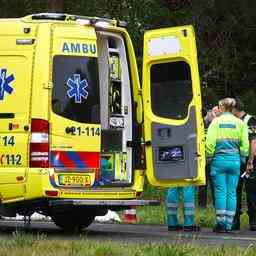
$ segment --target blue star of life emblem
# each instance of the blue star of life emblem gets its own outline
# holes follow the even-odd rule
[[[74,98],[75,102],[76,103],[80,103],[82,102],[82,98],[87,99],[88,95],[88,91],[86,89],[88,86],[88,82],[84,78],[81,82],[81,79],[80,74],[74,74],[73,77],[73,79],[71,78],[68,79],[67,84],[69,88],[67,91],[67,94],[69,98]]]
[[[10,83],[15,79],[13,74],[9,75],[7,75],[7,69],[3,69],[5,68],[1,69],[0,70],[0,100],[4,100],[5,93],[12,94],[13,90],[15,90],[11,87]]]

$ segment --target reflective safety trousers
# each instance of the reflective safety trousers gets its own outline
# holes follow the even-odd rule
[[[179,201],[180,197],[182,197],[184,205],[184,226],[189,226],[194,225],[195,207],[195,187],[191,186],[188,186],[184,187],[177,187],[169,188],[167,192],[166,202],[167,214],[167,225],[170,226],[175,226],[179,224],[178,221],[178,211]]]
[[[214,119],[210,125],[207,132],[206,141],[206,153],[208,158],[223,160],[228,160],[227,159],[236,161],[241,157],[245,159],[246,156],[248,156],[249,145],[248,134],[248,130],[247,126],[244,122],[237,118],[232,114],[228,112],[224,112],[221,116]]]
[[[216,215],[216,222],[221,225],[225,227],[226,230],[231,230],[233,219],[235,215],[236,209],[236,191],[240,173],[240,158],[236,161],[231,161],[225,160],[227,161],[213,160],[211,163],[211,176],[213,184],[214,192],[215,203]]]

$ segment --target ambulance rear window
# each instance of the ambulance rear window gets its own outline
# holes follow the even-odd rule
[[[192,84],[189,64],[183,61],[178,61],[180,62],[175,62],[156,64],[151,67],[151,96],[152,110],[154,114],[161,117],[180,120],[186,118],[188,113],[188,107],[193,97],[192,88]]]
[[[60,116],[64,117],[71,120],[83,123],[100,123],[100,115],[99,117],[100,109],[99,86],[98,69],[97,58],[93,57],[67,56],[55,56],[53,60],[53,80],[52,105],[53,112]]]

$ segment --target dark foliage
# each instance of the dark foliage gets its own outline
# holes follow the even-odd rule
[[[256,7],[256,1],[246,0],[159,0],[90,0],[50,0],[46,1],[40,0],[0,0],[0,17],[21,17],[33,13],[52,11],[92,16],[109,17],[128,21],[128,30],[129,30],[133,41],[139,64],[141,63],[143,34],[145,30],[162,27],[189,24],[193,24],[196,30],[200,72],[201,76],[201,82],[203,90],[204,104],[206,108],[216,104],[218,99],[227,96],[239,96],[244,100],[249,111],[255,113],[256,111],[256,102],[254,94],[256,83],[256,17],[255,13]]]

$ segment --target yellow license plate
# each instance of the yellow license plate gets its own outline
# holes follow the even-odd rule
[[[58,176],[59,182],[60,185],[69,186],[91,186],[91,179],[90,175],[70,175],[62,174]]]

